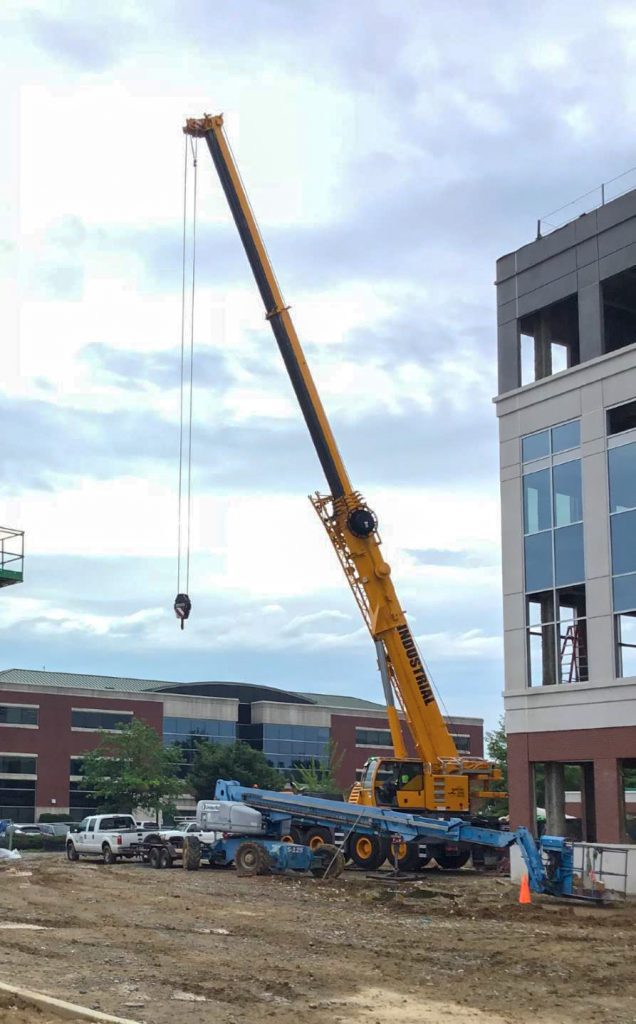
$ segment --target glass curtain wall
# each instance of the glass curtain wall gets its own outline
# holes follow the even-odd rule
[[[635,403],[608,412],[608,462],[613,602],[615,617],[616,645],[616,670],[619,677],[636,676],[636,431],[633,427],[633,417],[627,415],[619,416],[620,409],[630,409]]]
[[[581,462],[578,452],[580,445],[580,421],[574,420],[522,438],[524,545],[524,563],[529,681],[530,686],[580,682],[588,679]]]

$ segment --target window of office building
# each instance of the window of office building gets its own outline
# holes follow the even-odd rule
[[[117,731],[130,724],[133,718],[132,712],[120,711],[108,711],[93,709],[72,709],[71,716],[71,728],[92,731],[106,730],[111,731]]]
[[[71,820],[78,821],[84,817],[97,811],[97,800],[96,795],[85,787],[83,776],[83,757],[71,757],[69,765],[69,809]]]
[[[616,662],[617,676],[624,677],[636,675],[636,428],[636,403],[631,402],[608,411],[608,470],[613,606],[615,616]]]
[[[0,704],[0,725],[23,727],[33,727],[38,725],[38,707],[25,705],[11,704]]]
[[[573,420],[522,438],[524,547],[524,569],[529,682],[531,686],[578,682],[588,679],[581,462],[576,453],[580,445],[580,421]]]
[[[458,753],[463,754],[468,754],[471,752],[470,745],[470,736],[467,734],[457,734],[451,733],[452,739],[454,740]]]
[[[188,772],[192,764],[197,743],[204,741],[210,741],[216,743],[233,743],[236,739],[236,723],[231,721],[170,716],[165,716],[163,722],[163,739],[165,745],[177,745],[181,752],[181,762],[180,773],[183,778]]]
[[[308,726],[264,723],[262,727],[262,749],[271,766],[280,770],[285,777],[293,777],[295,769],[311,766],[315,764],[328,765],[330,756],[330,731],[328,727]]]
[[[391,734],[389,729],[373,729],[356,727],[355,734],[356,745],[367,747],[392,747],[392,741]]]
[[[7,753],[0,755],[0,819],[9,819],[17,823],[28,823],[34,821],[35,811],[37,772],[37,757],[29,755]]]

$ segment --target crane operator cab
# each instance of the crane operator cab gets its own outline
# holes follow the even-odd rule
[[[433,774],[430,766],[415,758],[402,759],[373,757],[368,759],[363,769],[358,786],[358,802],[363,805],[394,808],[406,811],[448,811],[455,814],[469,812],[469,791],[468,778],[464,775]]]

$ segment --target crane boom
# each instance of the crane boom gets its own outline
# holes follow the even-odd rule
[[[393,586],[390,567],[382,556],[376,517],[359,493],[353,489],[281,291],[224,132],[222,115],[188,119],[183,130],[189,136],[205,138],[265,307],[266,312],[331,492],[328,496],[314,495],[311,499],[333,545],[375,644],[384,686],[387,709],[395,755],[403,759],[407,753],[394,695],[403,709],[419,758],[430,766],[430,771],[452,776],[468,772],[487,779],[491,765],[482,759],[460,757],[436,700],[431,683]]]

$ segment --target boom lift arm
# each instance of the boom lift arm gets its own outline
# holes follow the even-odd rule
[[[311,817],[318,824],[345,831],[354,829],[358,834],[397,836],[404,842],[433,842],[446,841],[505,850],[515,845],[519,847],[528,875],[530,886],[535,892],[563,896],[573,896],[573,844],[562,837],[543,836],[538,845],[527,829],[520,827],[511,832],[475,826],[459,818],[442,819],[372,807],[358,807],[332,800],[244,787],[234,780],[217,780],[214,801],[245,803],[265,814]],[[209,809],[214,811],[218,804],[201,800],[197,807],[197,819]]]
[[[408,757],[394,696],[402,706],[420,760],[431,766],[427,771],[440,776],[470,775],[483,781],[495,777],[490,763],[480,758],[459,756],[434,695],[432,686],[393,586],[390,567],[383,558],[376,516],[351,484],[270,261],[226,137],[221,116],[206,115],[199,119],[188,119],[183,130],[187,135],[205,138],[258,287],[264,307],[330,489],[329,495],[310,498],[329,536],[374,641],[383,682],[388,718],[396,758]],[[455,808],[468,811],[468,779],[462,797]]]

